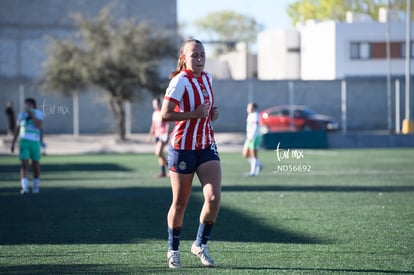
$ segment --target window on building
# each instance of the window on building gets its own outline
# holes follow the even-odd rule
[[[350,49],[350,55],[351,59],[369,59],[371,56],[371,50],[370,43],[366,42],[351,42]]]
[[[406,56],[406,43],[404,42],[402,43],[401,44],[401,58],[405,58]],[[411,54],[411,58],[414,58],[414,49],[413,51],[414,42],[411,42],[410,49]]]
[[[372,42],[370,43],[371,51],[371,58],[374,59],[386,59],[387,57],[387,43],[385,42]],[[401,43],[403,42],[390,42],[390,58],[394,59],[395,58],[399,59],[400,57],[401,59]]]
[[[368,43],[360,43],[360,58],[362,59],[366,59],[370,58],[370,44]]]
[[[292,53],[300,53],[300,48],[299,47],[295,47],[293,48],[287,48],[287,52]]]
[[[359,43],[357,43],[353,42],[352,44],[351,42],[350,49],[350,55],[351,59],[359,59]]]

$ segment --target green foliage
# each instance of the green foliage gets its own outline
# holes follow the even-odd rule
[[[44,90],[48,92],[59,92],[66,96],[78,91],[85,89],[87,86],[88,71],[89,63],[86,62],[87,58],[87,54],[84,50],[79,48],[72,40],[62,41],[51,38],[49,38],[50,43],[49,46],[49,57],[45,64],[45,69],[42,81]]]
[[[133,20],[115,21],[110,17],[110,8],[108,7],[102,10],[96,18],[88,19],[79,14],[73,16],[75,24],[79,31],[76,36],[65,40],[50,39],[49,56],[46,62],[42,83],[45,91],[60,93],[66,95],[83,90],[90,87],[96,87],[106,94],[118,125],[121,139],[125,139],[124,118],[124,102],[138,98],[141,93],[148,92],[159,95],[165,87],[167,76],[162,78],[159,74],[159,68],[165,58],[176,56],[176,49],[174,39],[164,31],[144,23],[136,24]]]
[[[196,27],[202,31],[208,34],[212,40],[217,40],[227,42],[231,42],[246,41],[253,44],[256,40],[257,35],[263,28],[254,18],[249,16],[243,15],[233,11],[221,11],[217,12],[210,13],[204,17],[201,18],[195,22]]]
[[[218,266],[212,270],[202,268],[198,259],[188,251],[195,237],[203,196],[196,179],[184,221],[181,248],[184,268],[173,273],[184,274],[413,274],[414,239],[413,235],[414,213],[412,198],[414,193],[413,149],[384,149],[380,150],[305,150],[303,159],[278,162],[274,151],[261,151],[259,155],[264,166],[262,174],[256,178],[245,177],[250,165],[237,153],[222,153],[223,183],[222,206],[209,244],[211,253]],[[128,155],[48,156],[42,159],[41,194],[24,196],[19,195],[19,162],[17,157],[0,157],[0,253],[0,273],[9,274],[164,274],[172,271],[167,268],[166,253],[167,246],[166,216],[171,199],[171,189],[169,179],[154,180],[153,176],[158,172],[156,158],[151,154]],[[311,164],[312,172],[274,173],[277,164]]]
[[[310,19],[321,20],[329,20],[344,21],[347,10],[348,11],[367,14],[371,16],[374,20],[378,20],[378,10],[382,7],[387,7],[388,0],[296,0],[288,6],[287,12],[291,20],[292,25],[294,25],[298,22],[303,22]],[[390,0],[390,8],[405,11],[406,9],[406,0]]]

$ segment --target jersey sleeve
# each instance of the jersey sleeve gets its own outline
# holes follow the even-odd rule
[[[168,87],[166,91],[165,98],[166,100],[179,104],[184,94],[185,88],[185,79],[180,75],[175,76],[170,82]]]
[[[211,73],[206,73],[210,82],[211,85],[213,85],[213,77]]]
[[[36,119],[41,120],[43,120],[44,119],[43,112],[39,110],[36,110],[35,113]]]
[[[16,125],[19,126],[21,125],[21,121],[25,119],[25,114],[24,112],[20,112],[17,117],[17,120]]]
[[[250,139],[254,138],[257,134],[258,132],[259,122],[260,118],[258,113],[256,111],[255,113],[249,114],[247,125],[247,138]]]

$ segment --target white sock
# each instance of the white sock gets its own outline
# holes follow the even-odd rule
[[[257,160],[256,158],[252,158],[250,164],[250,174],[255,174],[257,164]]]
[[[260,172],[262,164],[261,163],[257,158],[256,161],[255,173],[257,176]]]
[[[22,191],[23,189],[26,193],[29,189],[29,182],[28,178],[23,178],[21,179],[21,183]]]
[[[39,186],[40,180],[39,178],[35,178],[34,180],[33,178],[33,192],[38,193],[39,191]]]

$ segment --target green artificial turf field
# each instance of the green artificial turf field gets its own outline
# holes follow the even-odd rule
[[[156,158],[150,154],[126,155],[45,156],[42,160],[41,194],[20,196],[19,191],[19,164],[16,157],[0,156],[0,274],[160,274],[169,272],[177,274],[359,274],[414,274],[414,149],[385,150],[306,150],[302,152],[283,151],[278,157],[275,151],[261,151],[260,156],[265,167],[261,175],[255,178],[245,177],[249,164],[237,153],[222,153],[223,183],[222,207],[209,246],[217,265],[216,269],[206,270],[189,251],[191,244],[195,237],[202,200],[201,190],[196,179],[184,224],[181,247],[183,270],[168,270],[166,260],[166,214],[170,203],[171,193],[168,179],[157,180],[153,177],[158,171]]]

